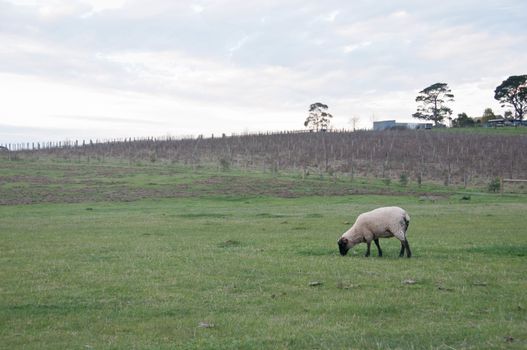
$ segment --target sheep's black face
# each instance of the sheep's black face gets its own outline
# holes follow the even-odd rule
[[[348,239],[344,238],[340,238],[338,242],[339,250],[341,255],[344,256],[346,255],[349,249],[348,246]]]

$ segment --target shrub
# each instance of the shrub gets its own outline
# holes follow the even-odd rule
[[[230,170],[230,163],[227,159],[223,158],[222,157],[219,161],[221,169],[221,170],[225,172]]]
[[[496,177],[492,179],[488,185],[488,191],[491,192],[495,192],[493,193],[499,192],[501,188],[501,184],[500,179],[499,177]]]
[[[401,186],[406,187],[408,183],[408,176],[404,173],[402,173],[399,178],[399,182]]]

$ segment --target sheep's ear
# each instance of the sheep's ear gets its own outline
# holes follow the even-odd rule
[[[348,244],[348,239],[346,238],[341,238],[340,241],[341,242],[344,244]]]

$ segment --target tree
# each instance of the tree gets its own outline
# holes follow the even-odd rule
[[[500,102],[502,107],[512,106],[514,110],[516,119],[522,120],[527,112],[527,75],[521,75],[519,76],[511,76],[501,83],[495,90],[494,98]]]
[[[319,102],[311,104],[309,108],[309,114],[304,123],[304,126],[309,128],[312,130],[317,131],[321,130],[325,131],[329,126],[330,120],[333,116],[327,112],[328,106]]]
[[[470,117],[465,113],[459,113],[457,119],[453,119],[452,124],[453,127],[461,127],[459,128],[468,127],[472,127],[476,124],[475,123],[474,119]]]
[[[433,121],[437,127],[437,125],[452,114],[452,110],[444,104],[454,101],[454,96],[446,83],[436,83],[419,92],[419,94],[416,98],[416,102],[421,103],[418,105],[417,112],[412,115],[415,118]]]
[[[481,123],[486,123],[490,120],[496,119],[500,119],[499,116],[495,115],[491,108],[486,108],[481,118]]]
[[[352,125],[353,131],[356,131],[356,126],[360,119],[360,117],[354,116],[353,116],[349,118],[349,123]]]

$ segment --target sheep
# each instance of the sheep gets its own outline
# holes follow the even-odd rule
[[[406,249],[407,258],[411,258],[411,252],[409,244],[406,237],[406,232],[409,226],[410,218],[408,214],[404,209],[397,207],[382,207],[360,214],[351,228],[344,233],[338,241],[339,250],[341,255],[345,256],[350,249],[357,244],[365,242],[367,245],[366,257],[370,257],[370,249],[371,241],[373,240],[378,250],[379,257],[382,257],[382,251],[379,242],[379,238],[386,238],[395,237],[401,241],[401,248],[399,257],[403,257]]]

